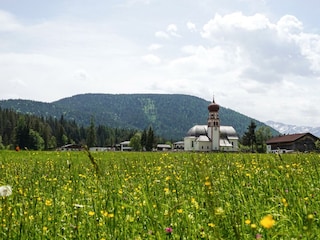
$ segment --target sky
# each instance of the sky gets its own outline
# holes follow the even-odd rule
[[[294,125],[320,127],[320,33],[319,16],[320,1],[316,0],[185,0],[30,0],[0,0],[0,99],[23,99],[50,102],[82,93],[154,93],[187,94],[211,101],[214,95],[215,102],[222,106],[236,111],[263,122],[270,120]]]

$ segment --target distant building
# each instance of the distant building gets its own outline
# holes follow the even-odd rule
[[[184,150],[189,151],[226,151],[231,152],[238,151],[238,142],[239,138],[235,130],[232,126],[220,126],[219,111],[219,106],[214,100],[209,104],[208,109],[209,113],[207,125],[196,125],[189,129],[187,135],[184,139]]]
[[[79,151],[84,150],[83,146],[79,144],[69,144],[62,146],[56,150],[63,151]]]
[[[167,144],[157,144],[157,151],[167,151],[172,149],[171,145]]]
[[[128,145],[130,145],[130,141],[124,141],[120,143],[120,151],[131,151],[132,149],[133,148]]]
[[[91,147],[90,146],[89,151],[102,152],[114,150],[110,147]]]
[[[174,142],[173,145],[173,149],[176,150],[184,150],[184,141],[177,141],[179,142]]]
[[[283,153],[295,151],[303,152],[308,151],[312,151],[316,150],[315,142],[320,139],[310,133],[298,133],[296,134],[291,134],[274,137],[266,141],[267,147],[267,152],[269,153],[274,152]]]

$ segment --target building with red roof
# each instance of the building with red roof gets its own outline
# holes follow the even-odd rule
[[[297,151],[302,152],[310,151],[314,151],[316,149],[315,142],[320,139],[319,138],[310,133],[298,133],[294,134],[291,134],[274,137],[266,141],[267,147],[267,152],[277,152],[281,153]]]

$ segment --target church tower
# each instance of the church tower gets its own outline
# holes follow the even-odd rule
[[[220,121],[218,112],[219,110],[219,105],[215,103],[214,98],[212,102],[208,106],[209,115],[208,118],[208,136],[211,142],[211,150],[216,151],[220,150],[219,149],[220,143]]]

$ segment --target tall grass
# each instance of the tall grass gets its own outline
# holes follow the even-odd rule
[[[241,154],[161,153],[126,153],[115,152],[91,153],[99,169],[92,165],[85,152],[18,152],[2,151],[0,155],[0,185],[12,185],[12,195],[0,198],[0,239],[201,239],[316,239],[320,233],[319,218],[320,202],[319,187],[319,166],[320,154],[296,154],[284,155],[280,158],[276,155]]]

